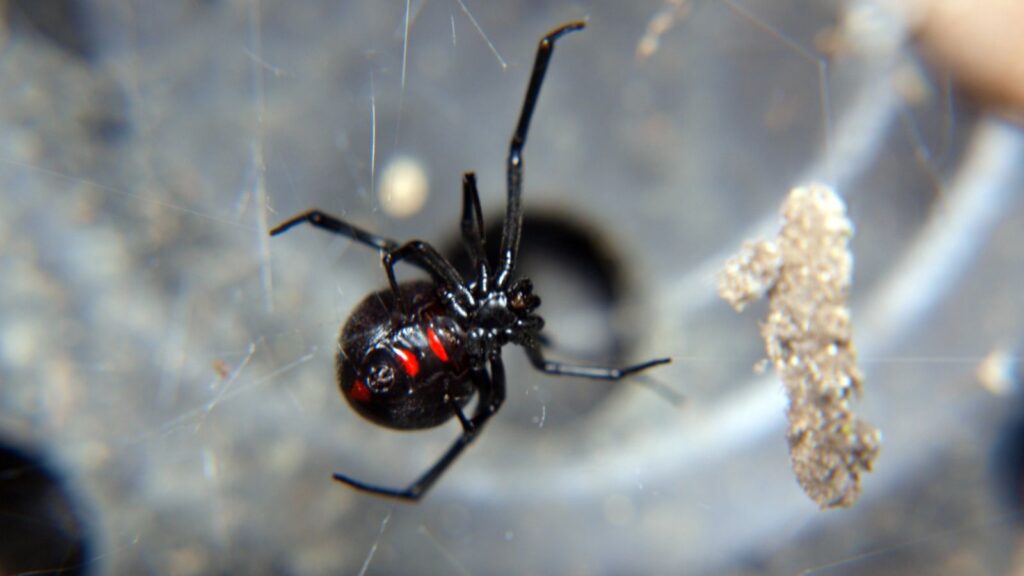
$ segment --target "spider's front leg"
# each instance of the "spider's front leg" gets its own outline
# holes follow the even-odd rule
[[[511,140],[507,162],[507,205],[495,281],[498,286],[505,287],[510,282],[517,263],[517,257],[521,233],[523,214],[521,205],[523,170],[522,154],[526,141],[531,119],[534,112],[556,41],[563,36],[582,29],[586,26],[585,22],[578,21],[565,24],[551,31],[540,40],[533,68],[518,122]]]
[[[471,265],[476,274],[476,290],[480,293],[488,292],[490,270],[485,250],[484,239],[485,235],[484,224],[478,191],[474,172],[466,172],[463,176],[463,209],[460,223],[463,241],[470,259]]]

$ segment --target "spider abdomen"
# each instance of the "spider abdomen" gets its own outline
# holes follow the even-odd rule
[[[352,407],[363,416],[377,424],[396,429],[421,429],[439,425],[454,417],[453,405],[464,406],[472,397],[474,389],[468,373],[468,362],[462,346],[465,333],[447,313],[437,294],[437,287],[430,282],[416,281],[400,284],[401,306],[390,289],[372,293],[359,304],[341,330],[336,364],[341,391]]]

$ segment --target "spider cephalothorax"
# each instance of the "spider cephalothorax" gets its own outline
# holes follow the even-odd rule
[[[379,425],[397,429],[421,429],[439,425],[456,416],[463,432],[440,459],[407,488],[395,489],[365,483],[338,473],[334,479],[362,491],[417,501],[472,441],[505,400],[505,376],[500,349],[509,343],[522,346],[534,367],[546,373],[614,381],[669,360],[658,359],[622,368],[576,366],[546,360],[541,347],[542,318],[535,313],[541,302],[528,278],[513,280],[522,225],[521,193],[524,147],[531,118],[556,40],[565,34],[584,28],[584,22],[572,22],[551,31],[541,39],[520,117],[512,138],[507,163],[508,197],[497,267],[485,257],[480,203],[474,173],[466,173],[463,179],[462,235],[474,275],[466,280],[428,243],[417,240],[401,243],[366,231],[319,210],[311,210],[291,218],[270,231],[275,236],[302,222],[348,237],[380,251],[389,286],[368,296],[359,304],[341,329],[336,366],[340,391],[357,412]],[[403,259],[427,272],[432,279],[398,283],[393,266]],[[471,417],[462,412],[475,394],[478,398]]]

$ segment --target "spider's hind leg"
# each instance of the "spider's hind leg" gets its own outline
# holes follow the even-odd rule
[[[422,497],[461,454],[477,437],[485,424],[499,409],[505,398],[505,383],[504,368],[499,358],[491,361],[491,375],[482,370],[473,373],[472,377],[480,396],[472,418],[466,418],[459,407],[453,405],[454,414],[458,417],[463,429],[460,435],[440,458],[425,472],[404,490],[375,485],[356,480],[348,476],[336,473],[333,477],[337,481],[364,492],[414,502],[419,501]]]

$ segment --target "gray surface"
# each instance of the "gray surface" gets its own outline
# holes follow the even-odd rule
[[[901,41],[899,26],[874,30],[870,56],[837,58],[824,67],[829,108],[823,116],[820,61],[803,52],[837,15],[822,3],[770,2],[749,16],[720,2],[697,2],[646,63],[636,63],[632,52],[660,2],[509,2],[468,8],[509,67],[503,67],[456,3],[415,3],[402,93],[404,6],[401,2],[94,2],[81,4],[96,56],[83,60],[22,28],[9,33],[0,65],[0,272],[0,403],[0,432],[55,456],[94,515],[96,573],[328,572],[410,573],[791,573],[836,563],[827,573],[961,571],[939,551],[965,549],[987,573],[1007,568],[1012,531],[984,469],[1007,404],[974,384],[974,366],[995,346],[1015,347],[1020,335],[1021,135],[946,105],[942,79],[934,79],[932,99],[913,107],[893,92],[892,76],[915,57],[884,46]],[[334,335],[354,304],[383,281],[376,255],[342,240],[304,229],[267,243],[265,226],[314,205],[391,236],[445,242],[455,236],[461,172],[476,169],[489,218],[503,207],[504,157],[538,37],[558,22],[588,16],[589,29],[560,42],[526,148],[526,207],[571,213],[613,243],[630,290],[614,315],[584,305],[552,265],[537,277],[545,317],[564,349],[586,349],[594,316],[619,328],[632,356],[672,355],[676,362],[651,376],[687,396],[676,408],[643,387],[624,383],[595,405],[591,385],[538,377],[509,349],[510,404],[419,506],[405,506],[353,493],[329,480],[334,470],[397,486],[421,472],[457,433],[457,424],[413,436],[374,428],[347,409],[333,382]],[[851,511],[820,513],[800,492],[787,466],[779,385],[750,372],[760,356],[755,309],[739,317],[712,296],[714,267],[744,239],[775,223],[775,211],[790,185],[825,178],[844,194],[857,227],[854,320],[868,380],[862,410],[886,435],[877,473],[867,478],[864,501]],[[371,187],[371,140],[375,134],[377,169],[401,152],[428,166],[432,194],[422,212],[406,222],[382,215]],[[970,537],[942,540],[942,530],[959,528]]]

